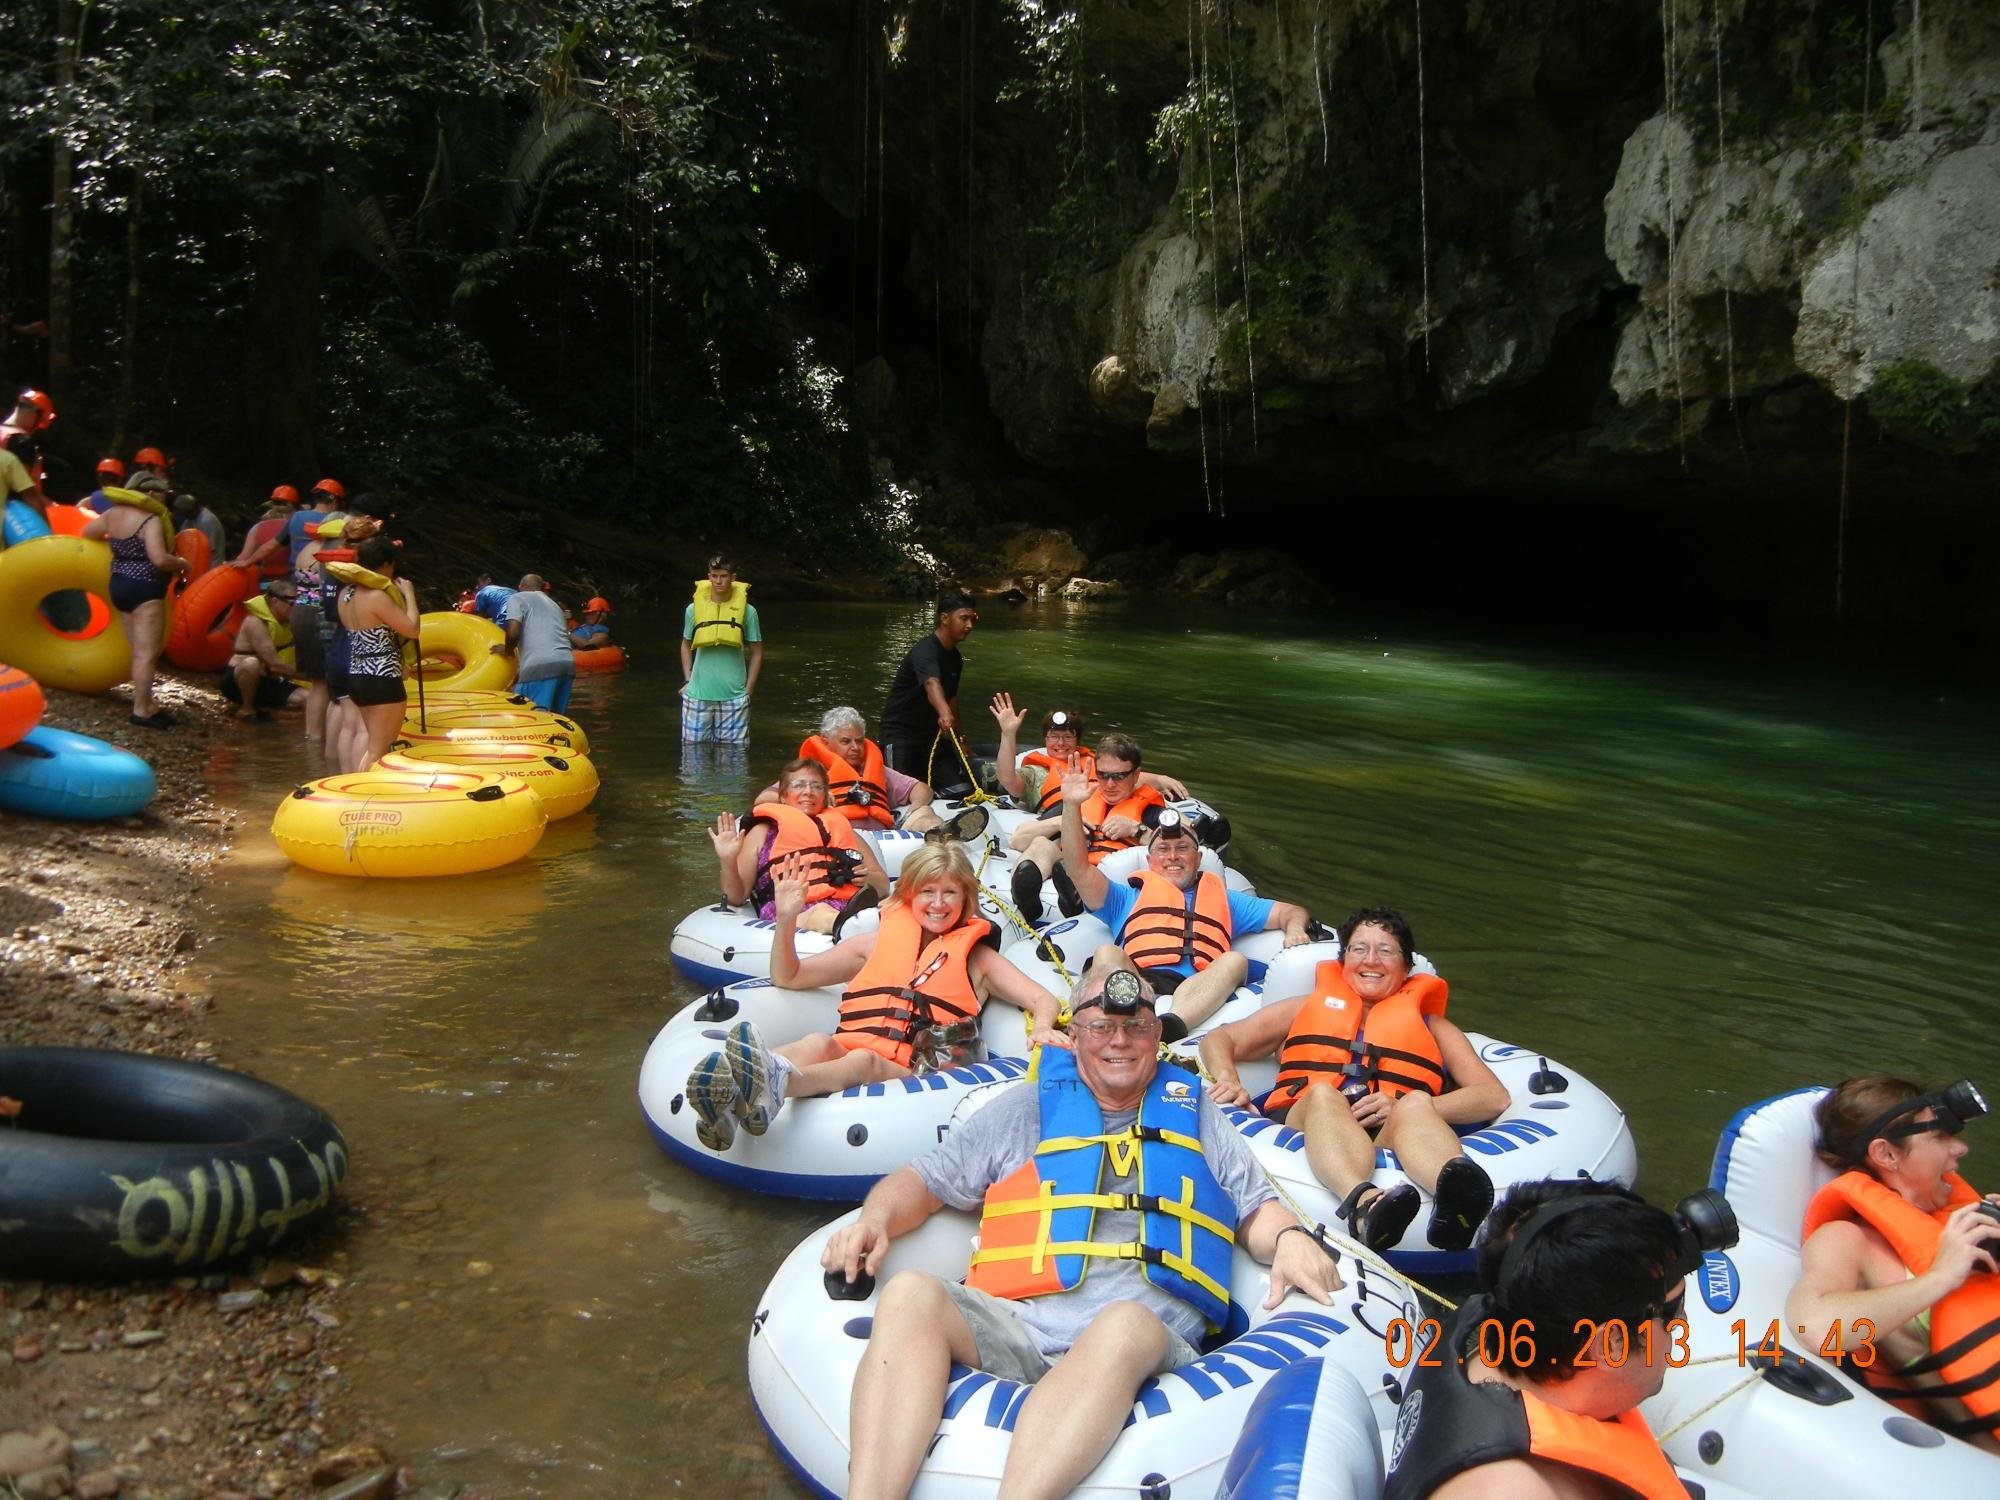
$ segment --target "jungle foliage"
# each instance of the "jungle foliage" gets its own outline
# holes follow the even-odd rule
[[[40,5],[0,43],[0,301],[15,322],[47,317],[47,346],[12,340],[1,377],[47,384],[70,419],[52,433],[54,457],[85,474],[96,454],[157,441],[248,487],[335,473],[410,501],[443,491],[528,511],[547,503],[700,530],[721,513],[733,534],[851,515],[868,471],[830,370],[795,314],[806,275],[773,245],[779,204],[811,177],[811,155],[788,105],[816,44],[766,0],[509,0],[352,0],[310,6],[230,0],[64,0]],[[833,520],[839,541],[863,542],[856,523]]]

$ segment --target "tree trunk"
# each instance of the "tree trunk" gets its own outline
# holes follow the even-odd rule
[[[74,219],[72,196],[73,155],[67,143],[81,38],[82,10],[76,0],[59,0],[57,11],[56,66],[56,128],[52,151],[48,328],[48,383],[59,395],[68,389],[72,364],[73,336],[73,269]]]
[[[260,214],[252,256],[252,280],[243,363],[241,435],[245,457],[266,475],[297,476],[296,482],[309,483],[315,468],[316,364],[321,335],[321,284],[324,180],[318,174],[286,188],[279,202]]]
[[[113,429],[112,452],[127,453],[128,433],[134,405],[143,278],[144,172],[135,168],[127,207],[126,232],[127,277],[120,347],[120,359]]]

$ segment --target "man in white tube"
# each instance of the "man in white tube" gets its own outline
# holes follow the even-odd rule
[[[1278,1202],[1245,1143],[1203,1096],[1198,1078],[1158,1063],[1159,1019],[1131,971],[1110,969],[1087,978],[1075,1004],[1071,1049],[1042,1048],[1036,1075],[955,1128],[940,1145],[872,1189],[856,1221],[831,1237],[822,1258],[832,1286],[878,1273],[893,1241],[945,1206],[982,1213],[979,1241],[965,1285],[917,1271],[898,1272],[883,1287],[855,1382],[850,1423],[850,1500],[906,1496],[941,1420],[949,1370],[956,1363],[1033,1385],[1016,1423],[999,1491],[1008,1498],[1069,1494],[1111,1448],[1144,1381],[1197,1357],[1197,1346],[1227,1312],[1229,1259],[1236,1245],[1272,1267],[1270,1308],[1294,1288],[1327,1305],[1343,1283],[1329,1252]],[[1193,1213],[1125,1208],[1134,1193],[1208,1207],[1204,1222],[1234,1226],[1223,1234],[1197,1226],[1182,1240]],[[1010,1210],[1048,1185],[1093,1201],[1046,1215]],[[1074,1249],[1067,1233],[1084,1233],[1092,1249],[1072,1254],[1050,1251],[1046,1240]]]

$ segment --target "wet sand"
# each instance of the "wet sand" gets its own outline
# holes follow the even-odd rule
[[[405,1493],[420,1481],[400,1472],[349,1412],[342,1366],[344,1256],[338,1219],[328,1230],[218,1275],[104,1284],[0,1279],[0,1487],[11,1481],[20,1494],[177,1500]],[[51,693],[44,724],[96,736],[149,759],[160,793],[141,815],[102,822],[66,822],[0,813],[0,1044],[111,1047],[229,1066],[203,1031],[217,1000],[190,977],[193,956],[207,939],[203,885],[241,817],[204,790],[204,770],[218,746],[239,735],[300,735],[297,713],[241,725],[203,678],[162,676],[155,697],[179,722],[165,731],[132,724],[127,697]],[[439,1497],[460,1492],[449,1484],[421,1492]]]

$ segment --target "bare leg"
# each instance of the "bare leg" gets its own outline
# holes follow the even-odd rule
[[[828,902],[817,902],[805,908],[797,920],[797,930],[829,935],[840,915],[840,909]]]
[[[356,706],[365,723],[367,739],[361,770],[369,769],[387,750],[399,731],[403,718],[404,704],[398,702],[379,705]]]
[[[1209,966],[1182,983],[1172,995],[1172,1014],[1180,1018],[1191,1033],[1219,1009],[1233,994],[1236,989],[1248,982],[1248,961],[1242,954],[1231,951],[1218,956]]]
[[[1070,1493],[1113,1445],[1141,1383],[1158,1368],[1168,1349],[1168,1332],[1155,1313],[1135,1302],[1112,1302],[1099,1312],[1076,1343],[1034,1387],[1022,1406],[998,1492],[1008,1500],[1056,1500]]]
[[[921,803],[909,804],[909,810],[901,821],[902,830],[915,833],[923,833],[941,826],[943,821],[927,800]]]
[[[849,1049],[841,1046],[828,1035],[816,1034],[773,1050],[795,1066],[786,1091],[786,1098],[823,1097],[857,1085],[908,1077],[910,1070],[898,1067],[879,1054],[865,1048]]]
[[[1427,1193],[1434,1193],[1439,1173],[1448,1160],[1466,1154],[1454,1129],[1440,1118],[1430,1095],[1412,1093],[1393,1101],[1388,1120],[1380,1132],[1380,1143],[1395,1153],[1408,1178]]]
[[[1315,1176],[1337,1196],[1343,1198],[1356,1186],[1372,1177],[1376,1145],[1355,1119],[1339,1089],[1323,1082],[1308,1087],[1291,1109],[1286,1122],[1305,1136],[1306,1156]]]
[[[253,655],[239,655],[231,657],[230,668],[239,691],[240,703],[235,716],[242,720],[255,718],[256,693],[264,674],[262,661]]]
[[[305,737],[311,741],[324,738],[329,697],[326,685],[319,680],[306,683],[305,726]]]
[[[945,1388],[952,1363],[974,1366],[977,1356],[971,1329],[936,1277],[907,1270],[891,1278],[881,1289],[867,1348],[855,1376],[850,1414],[849,1500],[903,1500],[912,1487],[943,1408]]]
[[[1045,878],[1051,875],[1059,861],[1060,853],[1059,846],[1045,835],[1034,835],[1015,845],[1029,861],[1035,864]],[[1020,840],[1020,833],[1016,832],[1016,840]]]
[[[132,715],[144,719],[153,713],[152,690],[160,648],[166,608],[165,600],[149,600],[125,616],[125,624],[131,649],[131,676],[133,691]]]

